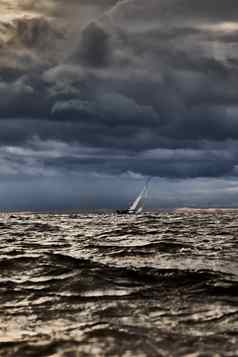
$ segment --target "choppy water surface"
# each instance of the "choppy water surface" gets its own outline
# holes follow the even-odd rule
[[[93,215],[76,215],[4,214],[0,215],[0,232],[1,236],[0,259],[0,356],[7,356],[151,356],[238,356],[238,211],[178,211],[173,213],[147,214],[139,216]]]

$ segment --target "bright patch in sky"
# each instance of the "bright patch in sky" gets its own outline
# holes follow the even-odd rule
[[[238,30],[238,22],[219,22],[221,23],[206,25],[201,25],[201,28],[205,30],[211,30],[209,31],[220,32],[218,31],[225,32],[233,32]]]

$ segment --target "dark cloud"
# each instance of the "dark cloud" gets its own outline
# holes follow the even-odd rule
[[[81,36],[80,42],[77,49],[72,53],[71,59],[73,62],[80,63],[83,65],[95,67],[103,67],[109,65],[111,58],[111,54],[112,52],[110,46],[110,35],[102,28],[98,25],[96,23],[92,22],[82,31]]]
[[[142,0],[123,0],[118,2],[116,6],[113,8],[112,15],[115,20],[136,23],[141,22],[150,25],[159,18],[160,22],[169,24],[179,22],[204,22],[235,21],[237,20],[238,3],[234,0],[229,0],[225,2],[221,1],[219,3],[215,0],[203,0],[199,1],[193,0],[151,0],[146,3]]]
[[[216,21],[228,21],[237,20],[237,15],[238,5],[235,0],[230,0],[218,2],[215,0],[203,0],[199,1],[179,0],[174,1],[169,1],[171,8],[171,12],[176,15],[185,17],[190,16],[201,20]]]
[[[111,127],[119,127],[119,131],[122,126],[134,127],[141,126],[149,127],[147,126],[152,125],[159,126],[159,117],[152,107],[139,105],[136,102],[129,98],[115,93],[109,93],[98,96],[94,101],[71,100],[71,101],[56,102],[52,110],[52,115],[59,120],[64,120],[66,119],[81,122],[95,123],[107,125]]]
[[[20,119],[24,117],[31,119],[36,118],[47,115],[47,113],[50,109],[51,105],[50,100],[46,95],[43,83],[36,77],[30,78],[22,76],[16,80],[12,81],[0,81],[0,102],[1,118],[18,118]]]

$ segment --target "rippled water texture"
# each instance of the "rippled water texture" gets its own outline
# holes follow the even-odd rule
[[[220,211],[179,211],[172,213],[145,214],[140,216],[94,215],[76,215],[4,214],[0,216],[1,251],[0,262],[0,356],[7,356],[138,356],[238,356],[238,211],[233,210]]]

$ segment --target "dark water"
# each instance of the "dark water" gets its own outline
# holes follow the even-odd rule
[[[0,356],[122,356],[126,357],[141,356],[185,356],[189,357],[206,356],[238,356],[238,211],[221,211],[178,211],[174,213],[146,214],[139,216],[93,215],[72,215],[6,214],[0,216],[1,251],[0,264]]]

